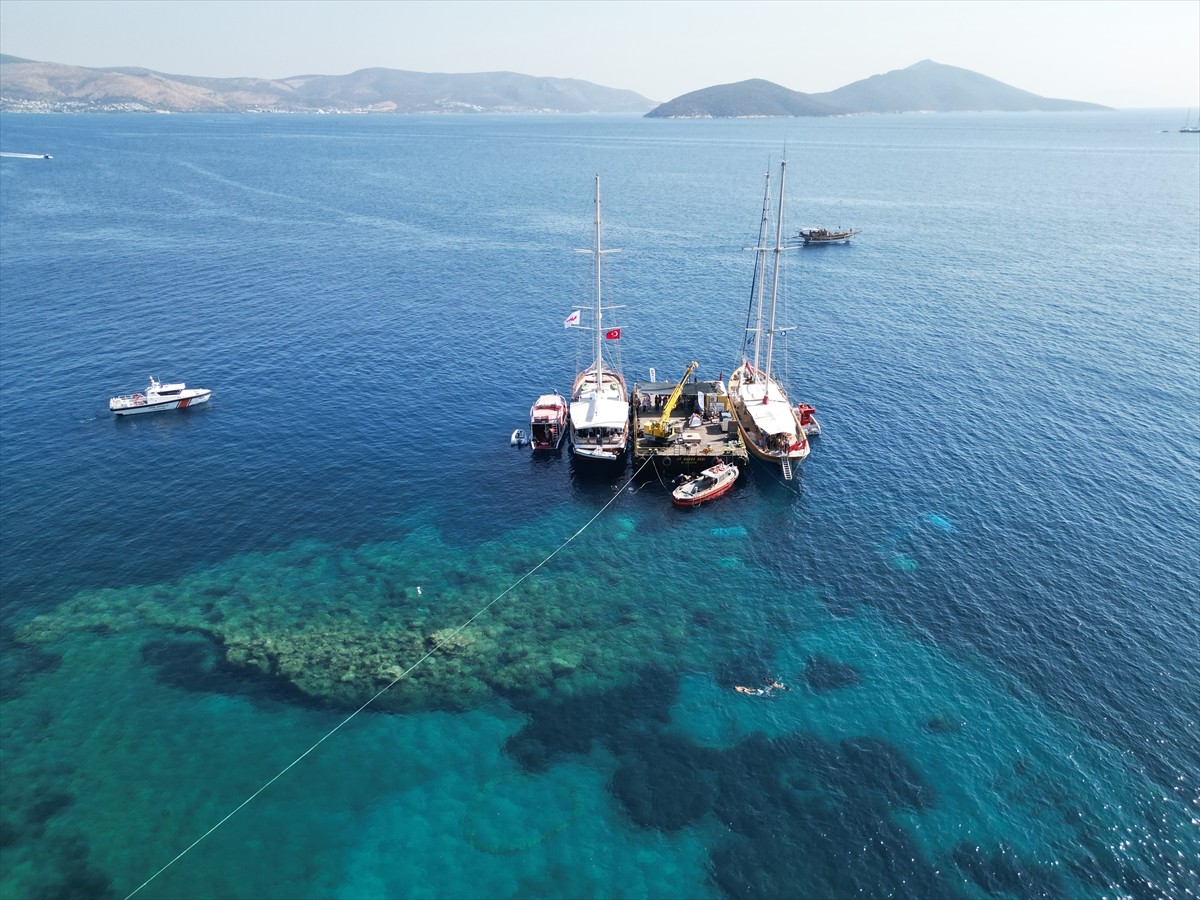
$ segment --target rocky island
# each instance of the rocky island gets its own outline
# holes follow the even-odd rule
[[[650,118],[728,118],[826,116],[871,113],[983,111],[1070,111],[1111,109],[1095,103],[1041,97],[969,70],[925,60],[906,68],[869,77],[829,92],[806,94],[760,79],[710,87],[688,93],[662,104],[645,114]]]

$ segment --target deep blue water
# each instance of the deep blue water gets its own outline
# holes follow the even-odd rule
[[[405,668],[561,545],[612,499],[596,522],[422,665],[143,889],[140,897],[1152,897],[1200,894],[1200,143],[1168,129],[1177,113],[889,116],[839,120],[670,122],[621,117],[0,116],[0,150],[55,158],[0,157],[0,580],[3,595],[0,895],[125,897]],[[674,510],[658,480],[591,472],[507,446],[538,393],[567,389],[581,355],[562,317],[588,299],[593,175],[603,179],[607,298],[618,304],[626,375],[728,374],[739,358],[763,182],[786,143],[790,223],[860,227],[853,245],[802,250],[788,258],[786,374],[795,398],[814,403],[826,430],[793,483],[756,464],[728,497],[696,510]],[[114,421],[106,398],[144,387],[148,374],[215,389],[211,404],[182,413]],[[730,688],[772,675],[792,688],[765,700]]]

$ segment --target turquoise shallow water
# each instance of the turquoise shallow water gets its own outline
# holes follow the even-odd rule
[[[127,896],[440,640],[610,507],[552,559],[139,892],[144,897],[494,897],[1197,896],[1200,844],[1200,690],[1193,660],[1200,641],[1200,146],[1160,127],[1177,114],[892,116],[815,122],[660,122],[608,117],[0,117],[0,150],[53,153],[54,160],[0,159],[0,643],[0,896]],[[680,371],[694,358],[710,378],[737,362],[763,171],[787,141],[792,223],[844,221],[864,230],[855,244],[797,252],[788,267],[786,377],[826,427],[794,483],[755,465],[727,497],[697,510],[673,510],[658,481],[577,469],[568,457],[532,460],[507,442],[537,394],[567,386],[579,352],[561,319],[587,296],[592,174],[603,177],[610,298],[624,304],[621,360],[629,377]],[[105,398],[140,387],[149,373],[215,388],[212,404],[179,415],[113,422]],[[731,690],[772,676],[790,688],[761,699]],[[1157,239],[1133,244],[1121,229],[1150,221]]]

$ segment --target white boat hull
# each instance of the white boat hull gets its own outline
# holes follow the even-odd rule
[[[853,229],[845,231],[830,231],[826,229],[803,229],[797,234],[806,246],[837,244],[846,244],[859,232]]]
[[[629,440],[629,403],[624,377],[601,364],[599,384],[597,389],[595,367],[580,373],[575,380],[569,414],[569,430],[573,454],[579,458],[603,461],[620,461],[624,459]]]
[[[573,455],[578,458],[609,462],[618,462],[624,459],[626,451],[626,445],[597,447],[573,444],[572,449]]]
[[[211,389],[210,390],[196,391],[194,395],[155,401],[148,401],[144,399],[139,402],[131,402],[127,405],[115,406],[110,405],[111,410],[118,416],[122,416],[179,409],[184,409],[207,402],[212,394]]]

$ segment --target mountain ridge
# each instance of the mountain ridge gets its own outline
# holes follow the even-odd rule
[[[605,87],[577,79],[532,76],[509,72],[469,73],[426,73],[370,67],[344,75],[297,75],[279,79],[248,77],[220,78],[168,74],[140,67],[87,68],[4,56],[0,58],[0,110],[65,112],[118,111],[216,112],[346,112],[423,113],[464,112],[643,113],[656,103],[631,91]]]
[[[927,60],[923,60],[906,68],[870,76],[832,91],[806,94],[760,79],[715,86],[690,92],[660,105],[646,113],[647,118],[700,118],[818,116],[876,113],[989,111],[1059,111],[1112,110],[1100,104],[1043,97],[1011,86],[976,72]]]
[[[513,72],[427,73],[370,66],[344,75],[304,74],[280,78],[195,76],[165,73],[138,66],[92,68],[37,61],[0,54],[0,110],[46,112],[142,111],[147,112],[500,113],[641,113],[650,118],[803,117],[905,112],[1110,110],[1099,104],[1042,97],[969,70],[924,60],[906,68],[874,75],[828,92],[804,93],[758,78],[695,90],[660,104],[632,91],[610,88],[577,79],[534,76]]]

